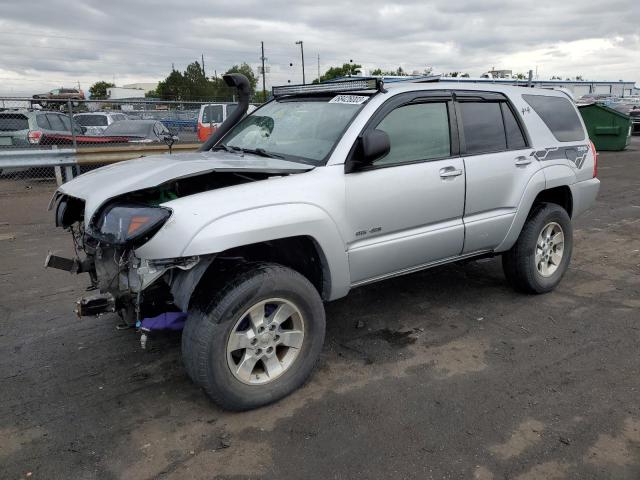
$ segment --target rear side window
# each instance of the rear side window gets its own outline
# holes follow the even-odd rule
[[[37,121],[38,127],[46,130],[50,130],[52,128],[51,127],[48,120],[47,119],[46,115],[37,115]]]
[[[47,117],[49,121],[51,128],[51,130],[58,131],[64,131],[65,129],[64,125],[61,120],[59,115],[55,114],[47,114]]]
[[[71,130],[71,124],[69,116],[61,115],[59,117],[62,122],[64,126],[64,130],[69,131]]]
[[[507,149],[504,125],[501,110],[500,102],[461,102],[459,104],[462,116],[462,121],[467,154],[475,154],[502,151]]]
[[[373,163],[375,165],[382,165],[399,164],[408,162],[441,158],[450,156],[450,137],[447,105],[443,102],[407,105],[397,108],[388,114],[378,125],[376,129],[385,131],[389,136],[391,148],[389,154]]]
[[[0,114],[0,131],[12,131],[29,130],[29,124],[27,116],[21,114],[9,113]]]
[[[527,145],[522,131],[520,128],[512,111],[506,103],[501,103],[506,135],[507,147],[509,150],[526,148]]]
[[[523,99],[528,103],[548,127],[556,139],[562,142],[579,141],[584,140],[585,134],[574,105],[567,98],[541,95],[522,95]]]

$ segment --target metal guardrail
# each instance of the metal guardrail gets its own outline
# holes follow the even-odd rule
[[[85,166],[95,166],[139,158],[144,156],[170,153],[167,145],[158,145],[136,146],[125,145],[121,146],[70,148],[59,149],[55,148],[48,150],[40,149],[12,150],[0,151],[0,172],[6,169],[26,169],[40,167],[53,167],[58,185],[63,184],[62,168],[65,168],[65,176],[67,181],[74,177],[74,167]],[[172,147],[172,153],[196,151],[200,144],[179,144]]]

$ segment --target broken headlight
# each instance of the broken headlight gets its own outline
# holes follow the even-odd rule
[[[166,208],[132,204],[114,204],[106,207],[99,216],[91,233],[100,240],[113,244],[143,243],[156,233],[171,215],[171,210]]]

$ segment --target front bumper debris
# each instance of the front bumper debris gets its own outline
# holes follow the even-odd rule
[[[76,303],[75,312],[79,318],[86,316],[94,316],[105,313],[116,312],[116,302],[114,296],[109,293],[97,293],[95,294],[87,295],[80,298]]]

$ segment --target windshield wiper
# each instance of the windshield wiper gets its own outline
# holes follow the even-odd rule
[[[243,148],[241,149],[240,149],[243,153],[247,153],[256,155],[269,158],[273,158],[284,159],[285,157],[281,155],[269,152],[268,152],[262,148],[251,149],[247,149]]]
[[[250,149],[233,146],[222,144],[218,144],[211,150],[223,150],[232,153],[247,153],[269,158],[273,158],[284,159],[285,157],[281,155],[269,152],[268,152],[262,148]]]
[[[212,148],[213,151],[219,150],[223,150],[231,153],[235,153],[239,152],[239,149],[230,147],[224,144],[219,144]]]

